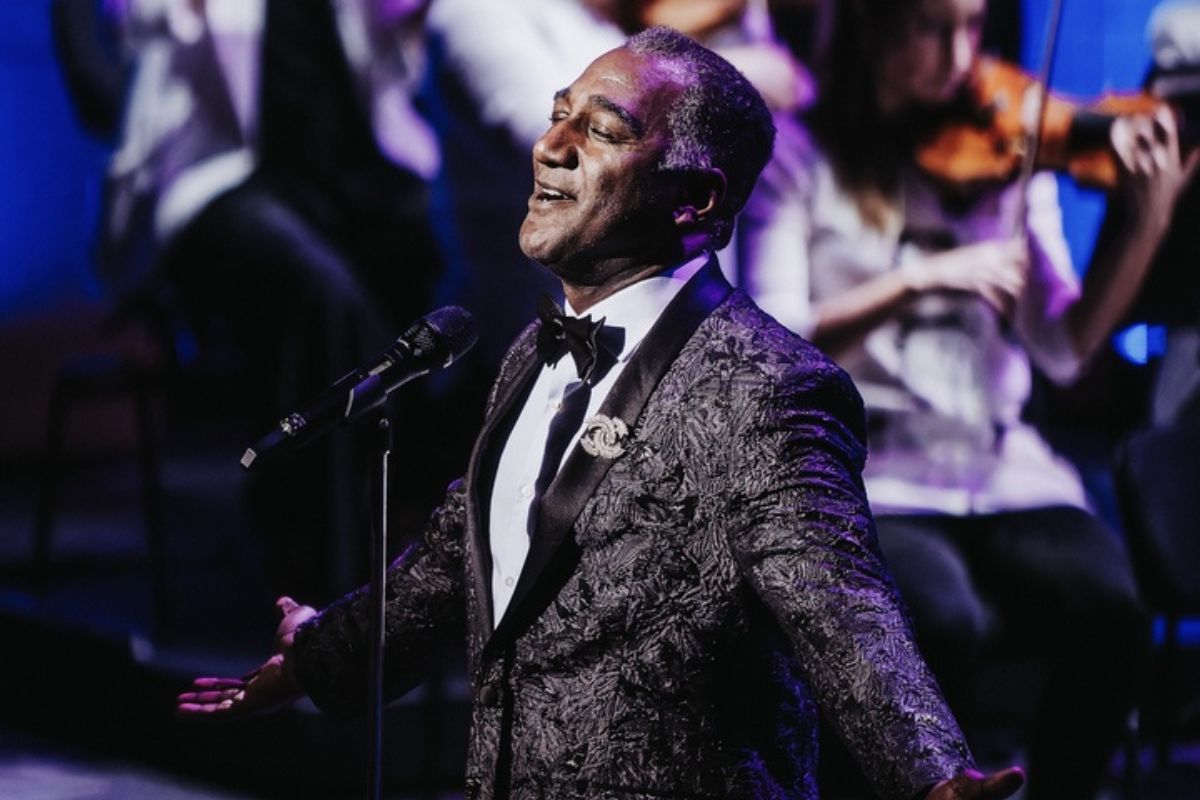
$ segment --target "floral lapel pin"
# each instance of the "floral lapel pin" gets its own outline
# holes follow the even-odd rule
[[[583,433],[579,441],[585,452],[594,457],[614,459],[625,453],[623,443],[629,432],[626,423],[618,417],[611,417],[601,414],[596,414],[586,419]]]

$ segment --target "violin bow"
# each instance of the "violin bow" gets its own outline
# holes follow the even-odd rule
[[[1037,85],[1040,89],[1038,96],[1032,131],[1027,136],[1019,175],[1017,180],[1018,198],[1017,212],[1013,224],[1013,235],[1027,238],[1026,220],[1028,209],[1027,187],[1032,176],[1041,143],[1041,134],[1045,119],[1049,93],[1048,89],[1050,76],[1056,54],[1056,47],[1061,27],[1063,0],[1052,0],[1040,70]]]

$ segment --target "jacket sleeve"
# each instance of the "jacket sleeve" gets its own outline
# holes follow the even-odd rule
[[[386,576],[385,658],[385,694],[394,698],[416,686],[431,671],[446,646],[463,638],[465,611],[463,588],[463,537],[465,514],[465,490],[462,480],[452,483],[441,506],[434,512],[420,539],[405,550],[391,565]],[[329,714],[344,716],[365,710],[369,640],[367,588],[361,588],[329,606],[297,631],[291,655],[297,679],[316,705]]]
[[[857,759],[881,798],[915,798],[936,783],[972,765],[962,734],[915,645],[908,620],[880,553],[861,478],[865,455],[863,402],[847,376],[828,362],[810,360],[793,368],[783,381],[768,381],[746,422],[732,474],[737,476],[727,536],[744,577],[776,618],[790,640],[818,704]]]

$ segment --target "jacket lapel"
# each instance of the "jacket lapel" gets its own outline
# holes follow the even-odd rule
[[[484,650],[485,657],[523,630],[556,594],[570,574],[579,556],[578,547],[571,532],[576,519],[612,465],[612,459],[590,456],[577,441],[540,503],[536,527],[524,565],[506,612]],[[692,278],[666,308],[625,367],[599,409],[599,414],[623,420],[632,431],[650,395],[700,324],[733,291],[721,274],[715,258],[710,261]]]
[[[478,642],[486,642],[494,627],[490,576],[491,566],[488,511],[499,457],[511,427],[541,365],[534,345],[535,337],[527,334],[517,346],[518,350],[509,362],[515,366],[499,375],[497,395],[473,448],[468,467],[467,488],[468,534],[475,558],[471,560],[471,579],[480,607],[476,623],[483,628],[474,632]]]

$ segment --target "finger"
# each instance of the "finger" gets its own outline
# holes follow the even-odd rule
[[[1003,265],[1009,265],[1016,262],[1023,257],[1024,251],[1024,245],[1021,237],[1016,237],[995,242],[996,251],[1000,257],[996,260]]]
[[[1177,136],[1177,130],[1173,113],[1167,109],[1159,107],[1150,119],[1150,124],[1152,140],[1147,150],[1152,156],[1155,163],[1155,170],[1161,173],[1168,171],[1179,165],[1179,154]]]
[[[1023,270],[1017,258],[1005,258],[992,263],[981,263],[977,268],[975,278],[980,284],[992,286],[1007,286],[1019,281]]]
[[[1155,122],[1144,116],[1119,117],[1110,128],[1110,144],[1124,173],[1129,174],[1145,173],[1149,171],[1145,159],[1154,147],[1155,133]]]
[[[210,715],[215,713],[219,713],[226,710],[218,707],[208,705],[191,703],[181,703],[176,706],[176,712],[182,715]]]
[[[1160,140],[1165,141],[1167,126],[1171,124],[1164,121],[1155,114],[1137,114],[1130,118],[1136,140],[1141,147],[1147,147]]]
[[[1135,115],[1130,119],[1134,140],[1139,148],[1146,149],[1152,146],[1159,137],[1165,135],[1162,124],[1157,122],[1154,117],[1142,115]]]
[[[1001,298],[1003,309],[1002,313],[1007,317],[1011,315],[1016,306],[1020,292],[1023,283],[1018,282],[1012,286],[1006,285],[998,287]]]
[[[1178,164],[1178,156],[1176,152],[1165,145],[1159,144],[1153,148],[1150,152],[1154,162],[1154,169],[1157,174],[1167,173],[1174,166]]]
[[[1154,175],[1165,163],[1160,165],[1160,158],[1165,158],[1167,153],[1160,140],[1165,134],[1162,124],[1153,117],[1137,116],[1131,119],[1131,127],[1133,142],[1133,158],[1138,172],[1147,175]]]
[[[1027,266],[1024,258],[1011,258],[994,265],[981,273],[980,278],[982,282],[1013,293],[1019,292],[1024,285]]]
[[[226,700],[215,704],[182,702],[176,705],[176,711],[181,715],[202,715],[209,716],[235,713],[235,702]]]
[[[1015,275],[1004,281],[998,285],[998,289],[1004,296],[1006,305],[1013,306],[1023,291],[1025,286],[1025,281],[1021,275]]]
[[[229,689],[220,691],[185,692],[178,695],[177,700],[181,702],[200,703],[219,703],[225,700],[231,700],[236,701],[244,698],[244,691],[240,689]]]
[[[289,596],[282,596],[277,599],[275,604],[277,609],[281,612],[281,616],[285,616],[301,606]]]
[[[988,775],[984,780],[981,787],[981,797],[991,800],[999,800],[1011,796],[1024,784],[1025,776],[1022,769],[1014,766]]]
[[[192,687],[194,689],[214,690],[225,689],[238,689],[244,687],[246,680],[236,678],[218,677],[200,677],[193,680]]]
[[[1156,111],[1152,119],[1156,141],[1173,153],[1179,152],[1179,134],[1177,122],[1174,112],[1168,106],[1160,106]]]
[[[1028,270],[1030,260],[1028,250],[1024,247],[1008,252],[1008,258],[1003,264],[1003,268],[1002,274],[1007,277],[1011,277],[1021,280]]]
[[[1183,166],[1181,186],[1187,187],[1195,176],[1200,165],[1200,147],[1189,154]]]
[[[1134,155],[1135,173],[1146,176],[1152,176],[1158,173],[1158,162],[1151,151],[1144,150],[1139,148]]]
[[[1133,130],[1133,121],[1125,116],[1114,121],[1110,129],[1110,144],[1124,172],[1131,172],[1134,167],[1133,155],[1135,148]]]
[[[980,294],[983,300],[989,304],[997,314],[1007,317],[1011,303],[1008,295],[997,287],[993,286],[986,286],[981,289]]]

